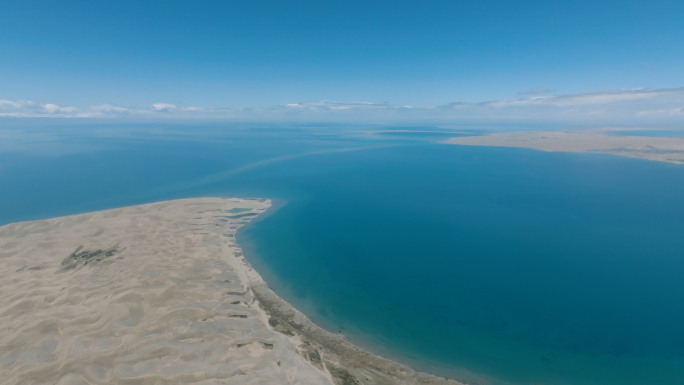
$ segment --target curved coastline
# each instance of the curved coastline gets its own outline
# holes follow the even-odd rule
[[[37,221],[15,223],[0,227],[0,277],[4,283],[0,293],[0,322],[8,326],[0,341],[0,363],[6,371],[8,383],[45,382],[58,383],[124,383],[135,381],[142,384],[174,381],[212,383],[393,384],[461,384],[455,381],[415,371],[405,366],[372,354],[319,327],[268,288],[267,284],[245,259],[235,240],[237,230],[271,206],[269,199],[191,198],[122,208]]]

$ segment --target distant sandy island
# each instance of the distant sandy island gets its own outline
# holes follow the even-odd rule
[[[517,147],[557,152],[597,152],[678,164],[684,164],[684,138],[676,137],[657,137],[609,135],[601,133],[540,131],[498,133],[481,136],[456,137],[442,141],[442,143],[461,145],[484,146]]]
[[[317,384],[458,384],[453,381],[416,372],[406,367],[362,351],[335,334],[324,331],[271,291],[259,275],[245,260],[235,240],[235,231],[271,206],[269,200],[199,198],[163,202],[45,220],[10,224],[0,228],[0,362],[2,384]]]

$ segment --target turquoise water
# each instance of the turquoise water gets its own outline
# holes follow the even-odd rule
[[[455,137],[481,135],[481,133],[473,131],[469,132],[465,131],[461,132],[437,131],[412,131],[396,130],[394,131],[379,132],[374,134],[382,137],[401,138],[416,140],[420,139],[433,141],[438,140],[442,140]]]
[[[279,294],[320,324],[368,348],[424,370],[484,384],[683,384],[684,376],[684,234],[684,167],[605,155],[547,153],[530,150],[442,145],[424,141],[358,135],[355,127],[313,126],[204,126],[66,127],[47,143],[25,135],[27,128],[5,128],[17,144],[0,151],[0,224],[179,197],[213,195],[273,198],[277,208],[237,234],[246,256]],[[30,128],[42,138],[43,127]]]

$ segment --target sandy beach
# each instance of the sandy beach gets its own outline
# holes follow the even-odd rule
[[[235,240],[235,233],[242,226],[270,207],[270,201],[261,199],[198,198],[162,202],[44,220],[10,224],[0,228],[0,362],[3,384],[384,384],[458,384],[453,381],[416,372],[406,367],[366,352],[350,344],[338,335],[323,330],[271,291],[258,273],[248,264]]]
[[[527,148],[553,152],[596,152],[678,164],[684,164],[684,138],[674,137],[620,136],[596,132],[568,132],[546,131],[527,131],[525,132],[499,133],[480,136],[454,137],[443,141],[442,143],[460,145],[514,147]]]

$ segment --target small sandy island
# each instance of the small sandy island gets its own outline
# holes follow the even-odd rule
[[[236,230],[270,207],[269,200],[198,198],[163,202],[45,220],[10,224],[0,228],[0,361],[3,384],[412,384],[458,384],[452,381],[416,372],[406,367],[364,352],[334,334],[324,331],[272,292],[246,261],[234,240]]]
[[[526,132],[497,133],[481,136],[456,137],[442,141],[442,143],[461,145],[484,146],[517,147],[557,152],[597,152],[678,164],[684,164],[684,138],[674,137],[617,136],[600,133],[541,131],[530,131]]]

